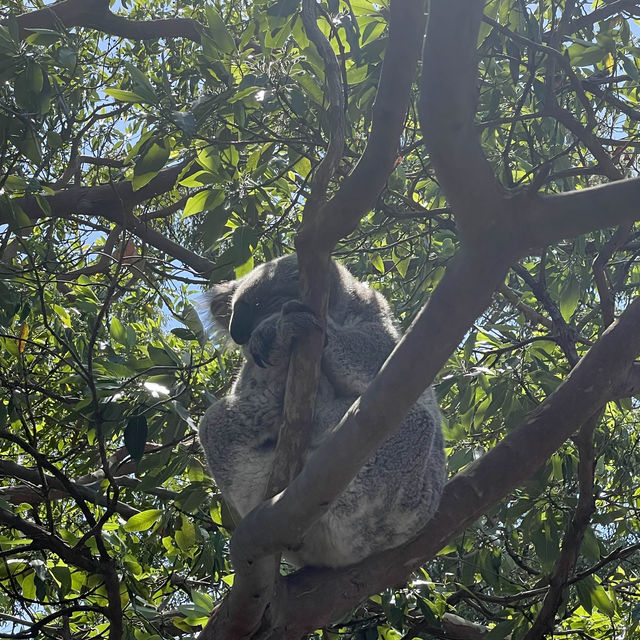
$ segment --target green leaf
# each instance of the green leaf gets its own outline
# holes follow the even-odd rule
[[[190,304],[186,304],[182,313],[182,320],[188,328],[197,338],[202,346],[206,343],[207,338],[205,330],[199,315],[195,308]]]
[[[188,329],[180,327],[175,328],[171,329],[171,333],[176,336],[182,340],[187,341],[197,341],[198,339],[194,333]]]
[[[311,170],[311,163],[308,158],[302,157],[296,164],[294,168],[298,173],[298,174],[304,178],[310,174]]]
[[[155,523],[159,521],[163,513],[163,511],[159,509],[149,509],[134,515],[128,519],[124,526],[125,531],[132,532],[146,531],[152,527]]]
[[[593,562],[600,560],[601,554],[600,546],[592,528],[588,527],[586,531],[581,545],[580,552],[581,554]]]
[[[406,276],[410,262],[410,257],[406,257],[396,262],[395,265],[398,271],[403,278]]]
[[[597,581],[596,576],[588,576],[575,583],[578,594],[578,598],[582,606],[588,613],[592,612],[594,606],[607,615],[612,616],[615,612],[615,607],[603,587]]]
[[[169,157],[170,153],[170,148],[166,140],[160,144],[155,142],[150,145],[134,166],[134,177],[132,182],[133,190],[135,191],[142,187],[155,177],[165,164]]]
[[[53,305],[53,308],[57,315],[65,326],[71,328],[71,319],[69,314],[67,310],[62,307],[58,305]]]
[[[171,116],[175,124],[188,136],[194,136],[198,130],[197,120],[191,112],[176,111],[172,111]]]
[[[252,255],[253,251],[257,245],[258,240],[260,235],[258,231],[248,226],[241,226],[233,230],[233,251],[232,255],[235,267],[239,266],[247,262]]]
[[[234,53],[236,49],[235,41],[227,29],[219,13],[209,3],[206,7],[206,11],[209,33],[213,41],[213,45],[220,51],[224,53]]]
[[[252,254],[247,261],[234,269],[235,278],[238,279],[252,271],[254,267],[254,260]]]
[[[170,147],[165,140],[160,143],[153,142],[136,163],[134,169],[134,175],[142,175],[149,172],[157,172],[165,165],[170,153]]]
[[[225,193],[223,189],[212,189],[210,190],[202,191],[188,199],[182,214],[183,219],[206,210],[212,210],[224,202],[225,198]]]
[[[71,590],[72,586],[71,573],[69,567],[65,565],[57,565],[50,568],[50,571],[57,583],[61,591],[61,595],[64,596],[68,594]]]
[[[221,206],[211,211],[207,212],[201,225],[200,230],[204,247],[208,249],[213,246],[223,233],[229,217],[229,211]]]
[[[124,65],[130,73],[131,78],[135,92],[144,98],[148,102],[154,104],[158,102],[158,98],[150,81],[139,69],[129,62],[125,61]]]
[[[604,60],[608,53],[607,49],[598,45],[587,47],[585,47],[579,44],[573,44],[568,49],[569,57],[572,65],[580,67],[590,67]]]
[[[264,88],[259,86],[250,86],[239,91],[232,96],[228,98],[227,102],[230,104],[237,102],[245,98],[253,96],[254,97],[260,91],[264,91]],[[250,102],[247,103],[250,104]]]
[[[194,484],[188,485],[179,495],[176,499],[176,504],[184,511],[188,513],[194,513],[202,508],[203,504],[207,504],[208,500],[208,495],[199,482]]]
[[[125,346],[127,345],[127,334],[125,329],[120,320],[116,317],[112,317],[110,325],[110,334],[113,340],[118,343]]]
[[[123,102],[129,102],[139,104],[143,104],[148,101],[142,96],[132,91],[124,90],[113,88],[109,88],[104,91],[105,94],[115,98],[117,100]]]
[[[36,596],[36,589],[35,582],[36,574],[32,570],[32,572],[23,577],[21,581],[19,580],[20,584],[21,582],[22,593],[25,598],[33,600]]]
[[[208,614],[213,610],[214,602],[213,598],[208,594],[196,590],[192,590],[191,593],[192,600],[195,606],[199,608]]]
[[[622,56],[622,63],[625,71],[633,80],[638,81],[640,77],[637,66],[636,66],[635,62],[626,56]]]
[[[591,593],[591,600],[594,606],[607,615],[612,617],[615,613],[615,606],[607,594],[604,588],[597,583]]]
[[[178,546],[184,553],[188,552],[195,543],[195,528],[193,523],[183,515],[182,518],[182,524],[181,528],[175,532],[175,539]]]
[[[197,162],[201,165],[203,169],[214,172],[220,166],[219,153],[212,145],[199,150],[197,157]]]
[[[0,25],[0,47],[10,53],[16,53],[18,49],[19,39],[14,40],[9,30],[4,25]],[[15,24],[15,18],[11,17],[10,16],[10,20]]]
[[[51,29],[39,28],[25,29],[29,34],[25,40],[30,44],[48,46],[58,41],[62,36],[62,34]]]
[[[127,450],[132,459],[138,464],[144,455],[148,432],[147,420],[145,416],[141,415],[137,415],[130,418],[124,432],[124,443]]]
[[[370,260],[372,264],[376,270],[383,274],[385,273],[385,269],[384,262],[381,257],[378,253],[371,253],[370,256]]]
[[[57,57],[61,64],[69,69],[72,69],[76,67],[78,58],[78,51],[69,47],[63,46],[58,49],[56,53]]]
[[[508,634],[510,634],[514,627],[515,621],[507,620],[499,623],[490,630],[489,633],[483,636],[483,640],[502,640],[507,637]]]
[[[576,309],[577,308],[581,293],[579,283],[572,273],[567,279],[562,289],[560,296],[560,310],[564,319],[568,322]]]
[[[174,361],[164,348],[162,348],[152,345],[148,345],[147,349],[149,356],[153,363],[157,366],[168,366],[170,367],[175,365]]]
[[[35,164],[40,164],[42,161],[42,153],[39,140],[35,133],[32,129],[28,129],[24,138],[19,145],[20,150],[29,160]]]
[[[4,184],[4,188],[8,191],[13,192],[19,191],[23,191],[27,188],[28,184],[26,180],[19,176],[9,175],[6,179]]]
[[[179,181],[179,184],[186,187],[200,187],[209,184],[215,183],[217,179],[214,173],[205,170],[201,170],[194,173]]]

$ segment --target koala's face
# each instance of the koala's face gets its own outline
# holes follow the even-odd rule
[[[228,324],[228,330],[233,340],[240,346],[247,343],[255,327],[268,316],[279,313],[284,302],[299,298],[297,260],[294,254],[261,265],[242,278],[219,285],[213,289],[210,295],[210,308],[215,319],[222,324]]]

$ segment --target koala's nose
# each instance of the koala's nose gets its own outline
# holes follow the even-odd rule
[[[247,343],[251,335],[253,322],[250,304],[243,301],[238,301],[234,304],[230,324],[230,334],[233,340],[239,345],[243,345]]]

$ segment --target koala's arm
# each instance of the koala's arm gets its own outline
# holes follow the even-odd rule
[[[329,315],[327,322],[327,334],[322,363],[323,371],[339,396],[357,396],[363,393],[397,343],[399,336],[389,309],[385,305],[346,315],[340,322]]]

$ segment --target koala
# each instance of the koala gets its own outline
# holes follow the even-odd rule
[[[293,254],[260,265],[244,277],[217,285],[207,295],[213,321],[226,328],[233,341],[242,347],[245,360],[229,394],[212,405],[201,419],[199,435],[212,476],[228,504],[242,518],[263,500],[270,474],[281,421],[290,351],[295,339],[318,326],[318,319],[299,299],[297,258]],[[440,415],[433,390],[428,387],[409,412],[399,429],[379,448],[323,516],[307,533],[299,547],[284,555],[293,565],[337,567],[355,563],[374,553],[400,545],[415,536],[436,511],[444,484],[445,464]],[[357,397],[363,393],[401,336],[385,297],[354,278],[345,267],[332,260],[326,336],[321,365],[321,374],[315,408],[315,425],[308,456],[325,440]]]

